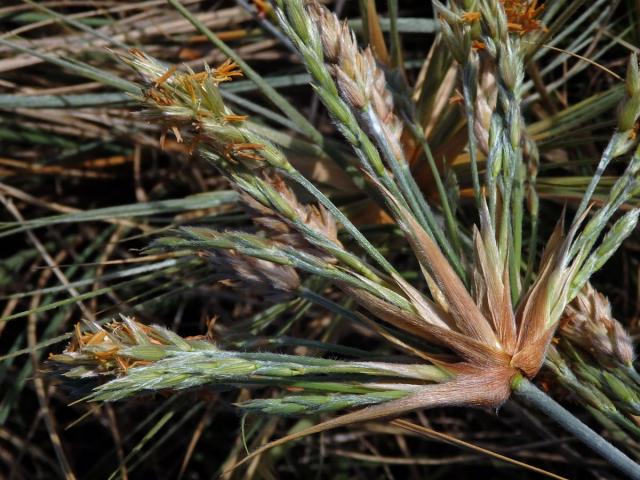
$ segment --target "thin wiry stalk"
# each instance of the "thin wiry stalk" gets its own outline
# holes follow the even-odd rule
[[[618,178],[611,189],[605,204],[593,217],[585,226],[581,234],[576,240],[575,244],[568,254],[570,258],[575,256],[581,262],[586,261],[585,257],[591,249],[596,240],[592,236],[598,234],[617,211],[620,206],[630,199],[639,188],[640,182],[637,177],[640,167],[640,146],[635,151],[623,175]]]
[[[402,71],[404,64],[402,44],[400,35],[398,29],[398,19],[399,15],[398,8],[398,0],[390,0],[388,4],[390,23],[391,63],[391,67]]]
[[[594,451],[604,458],[622,472],[634,479],[640,479],[640,466],[626,455],[580,421],[569,412],[529,381],[523,378],[514,384],[514,392],[516,396],[526,401],[553,419],[565,429],[573,434]]]
[[[534,273],[538,239],[539,209],[539,197],[536,187],[537,175],[538,171],[539,153],[536,145],[532,142],[527,142],[528,148],[527,186],[526,195],[529,212],[530,228],[530,233],[528,241],[528,251],[526,267],[526,273],[522,285],[523,289],[528,289],[532,280]]]
[[[618,129],[620,130],[613,135],[602,156],[578,207],[576,214],[576,219],[580,217],[587,209],[596,188],[610,161],[614,158],[625,154],[633,147],[635,136],[634,126],[640,114],[640,75],[637,56],[633,53],[630,57],[627,69],[626,88],[627,97],[621,111],[618,123]]]
[[[480,208],[482,195],[481,190],[478,167],[478,158],[476,142],[473,139],[475,135],[474,129],[475,117],[475,109],[477,82],[477,61],[475,56],[470,56],[469,61],[465,63],[463,67],[462,80],[463,94],[465,109],[467,128],[467,133],[469,140],[468,147],[470,162],[471,174],[476,208]],[[488,182],[487,184],[490,194],[490,211],[495,213],[495,187]]]
[[[459,225],[455,218],[454,212],[450,201],[442,181],[441,175],[432,153],[431,149],[425,137],[424,133],[415,120],[406,119],[406,124],[413,136],[420,144],[426,156],[429,167],[435,181],[447,229],[447,233],[451,236],[454,248],[459,252],[463,252]],[[414,180],[412,188],[418,188]]]
[[[595,249],[585,261],[577,272],[573,281],[571,290],[569,295],[572,299],[586,283],[593,273],[599,270],[617,250],[625,239],[629,237],[636,228],[640,214],[639,210],[635,209],[625,214],[619,219],[614,224],[605,235],[599,247]]]

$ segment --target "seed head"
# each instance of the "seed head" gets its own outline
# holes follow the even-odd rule
[[[331,262],[335,260],[319,250],[306,240],[302,234],[273,209],[245,194],[243,198],[244,204],[254,223],[263,229],[270,239],[310,253]],[[321,205],[313,204],[304,204],[300,202],[295,194],[279,176],[269,176],[268,183],[274,188],[275,192],[291,213],[291,218],[303,223],[321,236],[337,246],[341,246],[338,236],[338,229],[334,218]]]
[[[325,61],[329,66],[329,71],[336,81],[340,95],[351,108],[359,110],[371,105],[381,123],[390,144],[399,148],[403,126],[401,120],[395,115],[393,96],[387,88],[387,84],[384,72],[379,68],[374,55],[370,48],[362,50],[358,46],[355,36],[346,23],[341,23],[337,17],[325,7],[314,0],[309,2],[306,8],[310,16],[316,24],[321,41]]]
[[[501,0],[507,17],[507,23],[509,31],[523,35],[528,33],[546,30],[539,19],[540,14],[544,11],[544,5],[538,5],[538,0]]]
[[[618,320],[613,317],[609,301],[588,283],[565,310],[560,326],[560,334],[575,344],[590,352],[601,362],[605,365],[610,365],[612,357],[624,365],[630,365],[634,358],[633,344],[631,339]]]

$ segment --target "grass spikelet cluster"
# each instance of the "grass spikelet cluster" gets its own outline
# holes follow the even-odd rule
[[[622,256],[635,268],[633,241],[640,216],[640,147],[637,134],[640,115],[640,70],[636,53],[620,55],[607,68],[597,62],[608,51],[596,22],[608,22],[617,10],[606,2],[513,0],[432,0],[433,17],[401,17],[414,8],[391,0],[384,18],[373,0],[343,7],[360,16],[351,22],[319,0],[237,1],[238,6],[205,12],[176,0],[169,0],[168,28],[184,42],[176,56],[118,33],[110,37],[98,22],[34,5],[35,11],[82,33],[69,46],[88,36],[110,44],[111,71],[94,64],[93,52],[82,61],[22,40],[17,31],[0,39],[0,48],[17,53],[13,62],[0,60],[0,69],[11,70],[16,62],[46,62],[90,81],[78,90],[111,89],[84,97],[43,93],[42,105],[112,106],[115,97],[122,111],[104,113],[112,130],[93,127],[94,144],[64,148],[63,160],[97,149],[115,155],[81,164],[96,169],[133,162],[135,203],[90,209],[49,202],[28,193],[29,182],[0,186],[0,200],[13,220],[0,224],[0,239],[24,233],[32,247],[8,260],[35,287],[8,295],[0,331],[26,317],[28,326],[1,358],[0,381],[23,353],[32,357],[0,404],[0,438],[19,444],[4,426],[30,374],[56,459],[65,478],[76,478],[50,409],[49,381],[72,408],[107,412],[121,479],[146,459],[145,444],[167,425],[154,450],[202,411],[181,464],[171,471],[186,476],[199,439],[227,435],[210,427],[212,417],[242,413],[238,436],[206,474],[271,478],[292,470],[321,475],[322,466],[307,469],[308,457],[290,461],[295,440],[321,433],[341,459],[334,430],[388,423],[374,440],[355,435],[389,478],[394,478],[384,433],[392,433],[406,462],[412,463],[413,434],[440,439],[553,478],[563,478],[577,458],[593,458],[579,468],[597,475],[640,478],[640,378],[635,365],[634,333],[615,311],[619,302],[597,274]],[[517,427],[531,437],[538,431],[554,443],[562,436],[580,441],[562,444],[564,459],[533,455],[532,465],[455,437],[473,433],[473,418]],[[114,412],[138,405],[157,405],[138,444],[126,455]],[[582,100],[571,88],[583,68],[596,68],[613,87]],[[40,229],[81,228],[95,221],[107,223],[108,229],[81,231],[56,257],[49,252],[62,236],[46,237]],[[424,422],[441,414],[466,419],[456,435],[435,432]],[[64,136],[88,116],[71,109],[47,128]],[[428,51],[403,45],[411,32],[426,31],[434,39]],[[153,170],[141,167],[144,149],[152,150],[163,172],[152,189]],[[29,118],[29,100],[0,97],[0,103]],[[294,60],[273,75],[261,62],[276,57]],[[56,215],[24,220],[24,206],[57,211]],[[29,141],[47,143],[31,131],[33,123],[20,118],[20,131]],[[198,55],[194,44],[206,40],[217,48],[212,54]],[[104,135],[135,142],[131,155]],[[283,90],[293,85],[308,89],[312,96],[309,109],[297,90]],[[65,171],[44,163],[32,167],[39,175]],[[23,169],[23,160],[0,159],[0,168]],[[163,195],[183,189],[198,194],[166,200]],[[48,269],[32,282],[40,267],[26,265],[42,257]],[[39,362],[42,348],[55,345],[45,364]],[[41,314],[52,315],[43,333],[38,323]],[[184,405],[188,412],[174,425],[170,421]],[[232,17],[243,29],[223,30]],[[634,23],[616,37],[621,45]],[[586,44],[596,49],[571,57]],[[109,12],[127,12],[135,6],[121,6]],[[244,29],[250,20],[261,29]],[[106,297],[112,308],[99,309]],[[371,458],[360,451],[351,458]]]

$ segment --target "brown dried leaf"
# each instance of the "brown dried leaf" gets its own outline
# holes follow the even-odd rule
[[[390,66],[390,59],[388,51],[380,25],[379,16],[377,12],[376,5],[374,0],[368,0],[367,7],[367,25],[371,46],[379,62],[386,66]]]
[[[443,254],[439,247],[416,221],[412,215],[402,206],[396,200],[387,189],[374,179],[370,178],[397,213],[398,224],[402,227],[420,264],[430,272],[438,287],[446,299],[449,306],[449,311],[458,331],[486,345],[493,347],[498,351],[502,349],[491,326],[478,307],[464,285]]]
[[[361,306],[380,319],[394,326],[428,341],[449,348],[467,361],[479,365],[491,367],[509,364],[510,357],[507,353],[493,348],[462,333],[446,328],[431,324],[417,315],[413,315],[362,290],[345,285],[339,285],[343,290],[358,302]]]

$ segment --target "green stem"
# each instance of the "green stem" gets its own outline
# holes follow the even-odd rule
[[[319,190],[298,171],[292,167],[282,171],[283,174],[287,176],[307,190],[311,194],[333,215],[335,219],[341,223],[343,227],[358,243],[367,253],[373,259],[390,275],[397,274],[397,271],[380,253],[362,234],[344,214]]]
[[[575,214],[573,224],[579,220],[588,207],[593,194],[604,173],[605,170],[613,157],[615,149],[620,139],[620,134],[616,133],[612,137],[603,154],[598,165],[584,194],[577,210]]]
[[[470,63],[464,66],[463,75],[463,96],[465,104],[465,111],[467,123],[468,147],[474,196],[476,206],[480,211],[481,205],[482,194],[478,171],[477,148],[474,129],[475,115],[475,109],[476,85],[475,81],[477,73],[473,64]]]
[[[524,400],[554,420],[595,452],[601,456],[617,469],[632,479],[640,479],[640,466],[632,460],[625,454],[583,423],[572,414],[528,380],[521,376],[512,382],[513,391],[516,396]]]
[[[391,62],[391,67],[397,69],[404,77],[403,63],[404,65],[401,40],[398,29],[398,19],[399,15],[398,8],[398,0],[389,0],[388,4],[390,25],[390,31],[391,53],[392,57]]]
[[[391,168],[400,189],[400,195],[407,200],[410,210],[427,233],[436,240],[462,280],[466,281],[464,269],[456,251],[451,244],[438,223],[432,210],[415,182],[408,165],[407,161],[402,153],[397,157],[384,132],[381,121],[370,105],[363,109],[362,119],[369,128],[383,156]]]
[[[417,122],[407,117],[405,123],[409,129],[412,135],[421,145],[437,188],[440,200],[441,207],[448,233],[451,237],[453,246],[458,255],[462,256],[463,248],[459,236],[459,226],[457,222],[443,183],[439,170],[436,164],[430,147],[425,137],[424,133]],[[466,281],[466,274],[462,273],[461,278]],[[456,259],[451,259],[454,264]],[[415,188],[419,190],[419,188],[416,184]]]
[[[539,199],[537,193],[533,187],[529,193],[530,197],[530,227],[531,231],[529,236],[527,264],[525,278],[522,285],[523,291],[527,291],[534,274],[534,265],[536,258],[538,229]]]

